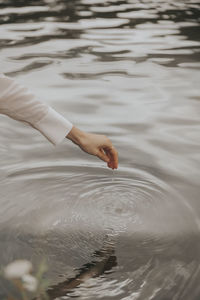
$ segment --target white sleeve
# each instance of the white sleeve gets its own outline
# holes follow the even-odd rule
[[[41,132],[49,141],[55,145],[60,143],[66,136],[72,128],[72,123],[70,122],[52,108],[49,106],[35,99],[35,96],[26,88],[19,84],[14,80],[1,74],[0,75],[0,114],[4,114],[16,120],[28,123],[33,127]]]

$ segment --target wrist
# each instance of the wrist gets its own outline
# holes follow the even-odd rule
[[[85,134],[84,132],[74,126],[73,126],[71,130],[66,137],[66,138],[70,139],[73,143],[80,145],[81,145],[82,142],[84,138]]]

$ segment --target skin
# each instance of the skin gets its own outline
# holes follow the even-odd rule
[[[106,162],[108,167],[112,169],[117,169],[118,167],[118,154],[112,143],[106,136],[98,134],[87,133],[73,126],[73,127],[69,133],[66,137],[76,144],[85,152],[92,155],[96,156],[105,162]]]

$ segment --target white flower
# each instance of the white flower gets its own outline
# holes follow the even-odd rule
[[[4,270],[4,274],[7,279],[12,279],[21,278],[25,275],[31,272],[32,268],[32,263],[26,260],[17,260],[7,265]]]
[[[23,286],[26,290],[32,292],[36,291],[38,286],[38,283],[37,279],[33,276],[29,274],[25,274],[22,278]]]

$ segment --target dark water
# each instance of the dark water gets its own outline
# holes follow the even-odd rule
[[[45,256],[49,267],[47,277],[52,288],[50,294],[53,299],[113,299],[200,300],[200,197],[200,115],[199,60],[200,54],[199,1],[158,0],[154,1],[114,0],[107,1],[93,0],[72,1],[56,0],[26,1],[0,0],[0,61],[1,71],[30,87],[40,99],[51,105],[83,130],[107,134],[119,151],[120,167],[114,174],[95,158],[87,156],[67,140],[56,148],[52,147],[42,136],[28,127],[2,116],[0,122],[0,261],[1,267],[18,258],[29,259],[37,266]],[[1,299],[9,288],[2,280],[0,293]],[[78,279],[68,280],[77,276],[85,277],[84,283],[75,285]]]

